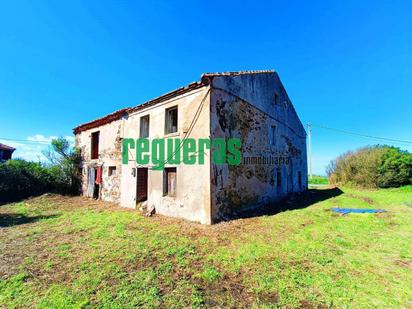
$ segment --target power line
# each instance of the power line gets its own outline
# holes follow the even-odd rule
[[[310,123],[311,128],[312,127],[316,127],[336,132],[344,134],[363,137],[368,138],[385,141],[392,142],[408,144],[412,144],[412,141],[396,139],[377,136],[376,136],[365,134],[334,128],[329,127],[323,125]],[[52,142],[40,141],[36,141],[17,139],[8,138],[0,137],[0,140],[2,140],[23,143],[28,143],[46,145],[50,145],[51,143]],[[190,128],[193,124],[193,120],[196,118],[198,111],[196,111],[194,119],[193,119]],[[198,108],[199,109],[203,102],[202,101]],[[167,163],[168,159],[164,162]],[[186,133],[185,138],[187,137]]]
[[[392,142],[403,143],[408,144],[412,144],[412,141],[402,140],[390,138],[375,136],[359,133],[354,132],[352,131],[348,131],[340,129],[333,128],[321,125],[315,124],[311,124],[311,126],[312,126],[324,129],[341,133],[351,135],[358,136],[380,140]]]
[[[52,142],[40,141],[36,141],[26,140],[16,139],[6,138],[0,137],[0,140],[4,140],[9,141],[23,143],[30,143],[39,144],[48,145]]]

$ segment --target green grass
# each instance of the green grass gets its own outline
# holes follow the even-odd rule
[[[314,175],[313,175],[311,179],[309,175],[308,177],[308,181],[309,185],[328,185],[329,183],[329,182],[328,178],[324,176]]]
[[[371,190],[342,189],[342,194],[326,198],[325,191],[311,191],[315,201],[304,208],[271,215],[233,221],[212,226],[204,226],[179,220],[158,216],[147,218],[134,211],[128,211],[78,197],[45,196],[18,203],[0,206],[0,307],[79,308],[97,307],[106,308],[164,307],[171,308],[196,307],[288,307],[389,308],[412,307],[412,207],[412,186],[395,189]],[[340,216],[328,210],[335,207],[384,208],[389,211],[382,214],[352,214]]]

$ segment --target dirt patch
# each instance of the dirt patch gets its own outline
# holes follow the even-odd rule
[[[313,302],[306,300],[302,300],[300,303],[300,304],[299,308],[306,309],[326,309],[330,307],[324,304],[314,304]]]
[[[397,260],[393,263],[404,268],[412,269],[412,260]]]
[[[314,221],[313,220],[309,220],[301,224],[302,227],[304,227],[314,224]]]
[[[375,203],[376,202],[372,199],[368,197],[355,195],[353,194],[346,193],[346,196],[351,198],[358,199],[359,199],[371,205],[374,205]]]
[[[214,283],[199,282],[199,285],[202,286],[202,290],[205,300],[205,306],[214,308],[222,306],[222,305],[227,308],[250,308],[251,304],[257,299],[257,295],[250,293],[242,283],[241,278],[229,276],[225,276]],[[277,295],[266,295],[262,295],[262,302],[264,296],[267,296],[266,301],[273,300],[273,304],[278,303],[278,296]]]

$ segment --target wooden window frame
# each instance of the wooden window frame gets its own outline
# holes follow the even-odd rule
[[[175,167],[166,167],[168,168],[164,168],[163,177],[163,196],[175,197],[176,196],[177,188],[177,168]],[[175,174],[174,179],[175,177],[175,188],[174,192],[171,192],[170,188],[169,179],[169,174],[171,174],[173,173]]]
[[[99,155],[99,145],[100,135],[100,131],[96,131],[91,134],[91,159],[98,159]]]
[[[150,115],[147,115],[140,117],[140,123],[139,134],[140,138],[148,138],[150,133]],[[144,123],[147,118],[147,134],[142,134],[145,133],[143,130],[143,123]]]
[[[166,135],[169,134],[177,133],[179,129],[178,120],[179,119],[178,114],[178,107],[177,105],[166,109],[165,112],[165,133]],[[169,122],[172,122],[171,112],[174,112],[172,111],[176,111],[176,130],[173,130],[173,124]]]

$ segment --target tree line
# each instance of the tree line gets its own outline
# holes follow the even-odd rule
[[[43,154],[48,158],[48,163],[36,162],[32,162],[21,159],[13,159],[0,164],[0,202],[6,202],[18,200],[26,197],[39,195],[47,192],[51,192],[63,194],[78,194],[80,189],[80,171],[79,167],[81,161],[80,150],[70,146],[70,143],[63,137],[52,140],[50,149]]]
[[[327,168],[327,173],[331,184],[352,186],[368,188],[379,188],[398,187],[412,184],[412,153],[399,148],[385,145],[375,145],[361,148],[355,151],[350,151],[343,154],[331,162]]]

